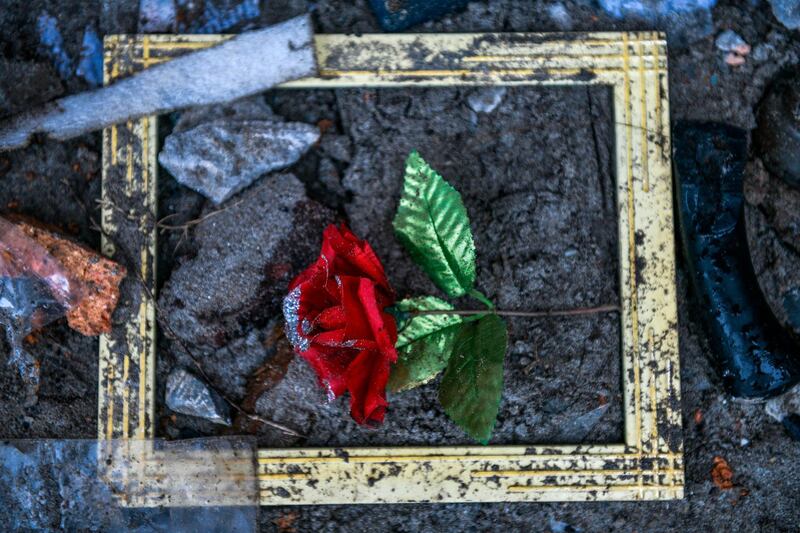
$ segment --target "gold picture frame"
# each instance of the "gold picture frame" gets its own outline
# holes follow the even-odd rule
[[[432,502],[654,500],[682,498],[684,482],[681,421],[666,42],[662,32],[610,32],[606,33],[524,33],[316,35],[315,43],[320,75],[283,84],[288,88],[316,88],[481,85],[604,85],[613,88],[615,152],[619,242],[624,440],[619,444],[308,449],[262,449],[257,453],[261,505]],[[113,333],[100,339],[98,433],[100,439],[154,439],[156,317],[154,304],[156,247],[157,117],[151,116],[106,128],[103,132],[102,245],[104,254],[115,258],[114,237],[124,237],[138,247],[139,254],[125,259],[134,280],[133,298],[120,303]],[[116,35],[105,38],[105,83],[193,51],[215,45],[231,35]]]

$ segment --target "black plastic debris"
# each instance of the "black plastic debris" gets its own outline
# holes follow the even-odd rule
[[[399,31],[430,20],[436,19],[466,6],[469,0],[369,0],[372,8],[382,28],[386,31]]]
[[[747,133],[743,130],[715,123],[684,123],[676,126],[673,134],[679,217],[685,257],[709,332],[713,353],[717,361],[726,390],[736,397],[761,398],[775,395],[785,390],[800,379],[800,350],[777,322],[761,292],[750,260],[745,233],[742,183],[747,154]]]
[[[800,187],[800,70],[790,73],[784,73],[769,87],[758,108],[757,125],[754,135],[754,143],[762,160],[769,171],[795,187]]]

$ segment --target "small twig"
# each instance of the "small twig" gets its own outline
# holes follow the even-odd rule
[[[178,230],[185,231],[194,226],[198,225],[204,221],[212,217],[238,205],[244,200],[241,199],[233,203],[224,207],[210,212],[198,218],[190,220],[182,224],[171,225],[165,223],[166,220],[172,217],[179,215],[179,213],[174,213],[166,216],[157,222],[157,228],[164,230]]]
[[[96,199],[95,202],[101,209],[108,208],[118,212],[120,216],[128,220],[133,221],[138,221],[137,217],[129,213],[127,213],[113,202],[109,200],[105,199]]]
[[[603,306],[569,309],[534,311],[519,311],[488,309],[446,310],[420,310],[410,311],[409,314],[413,316],[430,315],[455,315],[464,316],[484,314],[495,314],[501,316],[534,318],[539,317],[570,316],[616,312],[620,311],[619,305],[601,305]]]

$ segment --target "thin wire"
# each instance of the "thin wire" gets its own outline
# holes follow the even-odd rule
[[[604,306],[569,309],[534,311],[517,311],[485,309],[451,310],[426,310],[410,311],[409,314],[414,316],[427,315],[459,315],[464,316],[482,314],[495,314],[500,316],[538,318],[539,317],[572,316],[616,312],[620,311],[619,305],[602,305]]]

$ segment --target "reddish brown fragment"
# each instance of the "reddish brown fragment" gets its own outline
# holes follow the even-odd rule
[[[273,520],[273,524],[277,526],[280,533],[296,533],[297,529],[295,523],[299,516],[297,512],[292,511]]]
[[[29,220],[15,219],[14,223],[25,235],[33,239],[57,260],[69,273],[72,277],[85,285],[87,291],[66,314],[69,326],[84,335],[92,336],[111,332],[111,316],[119,301],[119,286],[126,273],[125,268],[91,250]]]
[[[713,460],[713,465],[711,471],[712,480],[717,487],[724,490],[730,489],[734,487],[733,478],[733,471],[726,460],[719,456],[715,456]]]

